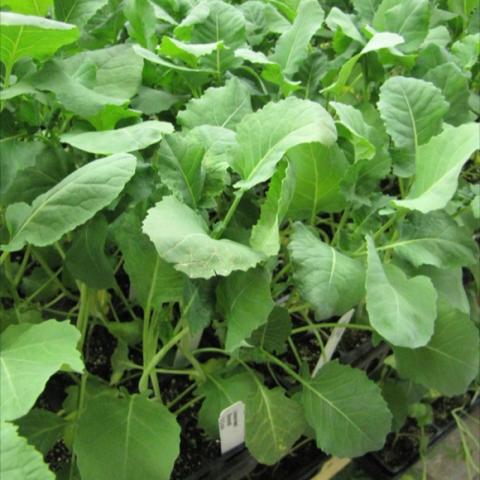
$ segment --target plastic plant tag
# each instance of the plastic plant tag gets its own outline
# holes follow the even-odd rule
[[[332,332],[329,338],[324,350],[319,359],[314,369],[312,375],[312,379],[316,376],[319,370],[330,360],[334,353],[345,331],[345,328],[335,327]],[[339,319],[338,324],[348,324],[352,318],[354,313],[354,309],[352,309],[347,312]]]
[[[238,401],[225,409],[220,413],[218,422],[219,426],[221,449],[221,453],[224,454],[245,442],[245,405],[242,401]]]

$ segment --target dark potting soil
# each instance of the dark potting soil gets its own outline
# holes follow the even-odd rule
[[[108,382],[112,374],[111,357],[114,352],[117,342],[114,336],[102,325],[95,325],[92,329],[85,347],[85,366],[89,373],[96,375]]]
[[[434,422],[439,429],[443,429],[449,426],[454,420],[451,412],[456,409],[468,405],[472,397],[470,393],[448,398],[449,397],[441,397],[432,402]]]
[[[48,380],[44,390],[35,403],[35,407],[51,411],[56,413],[60,410],[67,395],[66,391],[67,387],[75,384],[73,378],[66,373],[62,372],[59,372],[55,374]]]
[[[71,453],[63,441],[58,441],[48,453],[45,457],[45,460],[49,467],[53,472],[57,472],[61,470],[66,468],[66,466],[70,464],[71,457]]]

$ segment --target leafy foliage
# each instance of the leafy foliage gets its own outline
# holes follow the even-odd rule
[[[245,446],[260,463],[274,465],[294,448],[302,436],[339,458],[357,456],[381,448],[389,431],[398,431],[425,396],[461,394],[478,389],[479,352],[477,231],[480,218],[478,8],[474,3],[430,0],[0,0],[0,244],[1,476],[30,479],[170,479],[173,470],[191,462],[176,462],[194,429],[211,439],[218,437],[218,419],[222,410],[241,400],[245,406]],[[332,346],[344,348],[338,337],[360,329],[393,353],[368,377],[361,369],[332,360]],[[42,459],[60,439],[73,455],[58,473],[50,472]],[[66,399],[49,412],[50,378],[66,379]],[[112,353],[98,356],[98,341],[112,346]],[[311,372],[311,358],[321,351],[320,367]]]

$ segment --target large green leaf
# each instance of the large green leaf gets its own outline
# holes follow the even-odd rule
[[[248,342],[269,352],[283,353],[286,348],[286,343],[291,332],[292,328],[292,323],[287,309],[276,305],[272,310],[268,318],[267,323],[255,330]]]
[[[311,143],[295,147],[288,152],[288,159],[293,165],[296,178],[295,189],[288,212],[288,216],[301,220],[307,219],[314,223],[317,214],[321,212],[333,212],[341,210],[345,205],[345,199],[341,192],[340,185],[349,165],[342,150],[336,144],[329,148],[317,143]]]
[[[221,87],[212,87],[206,90],[202,97],[190,100],[186,105],[186,109],[182,111],[177,115],[177,119],[181,125],[187,128],[192,128],[205,125],[211,125],[228,128],[235,128],[236,126],[246,114],[251,113],[251,107],[249,90],[244,83],[243,83],[235,77],[229,80]]]
[[[236,270],[247,270],[255,266],[264,257],[246,246],[226,239],[217,240],[210,237],[207,226],[203,218],[188,207],[173,197],[169,196],[164,198],[148,211],[148,214],[143,224],[143,230],[154,243],[158,253],[167,262],[172,263],[177,270],[185,273],[192,278],[209,278],[216,275],[226,276]]]
[[[480,131],[477,124],[470,123],[455,127],[445,128],[443,132],[437,136],[432,138],[428,143],[419,147],[416,157],[416,173],[414,182],[405,200],[395,200],[396,205],[409,209],[418,210],[424,213],[443,208],[453,196],[457,188],[458,176],[463,166],[474,152],[480,147]]]
[[[180,428],[174,415],[163,405],[157,401],[150,400],[143,396],[137,395],[114,399],[106,395],[100,395],[89,400],[86,409],[79,422],[74,444],[74,451],[77,457],[81,478],[94,478],[98,480],[109,480],[113,477],[119,480],[129,480],[133,478],[140,478],[146,480],[168,480],[179,452],[180,440]]]
[[[307,57],[309,43],[314,34],[322,25],[324,18],[324,12],[317,0],[301,0],[297,12],[293,25],[286,32],[282,34],[277,43],[271,59],[280,65],[284,75],[291,76],[297,72],[301,64]]]
[[[319,142],[328,146],[334,143],[336,139],[336,130],[333,120],[323,107],[316,103],[291,97],[280,102],[267,104],[264,108],[252,114],[245,116],[237,128],[237,140],[239,147],[233,166],[243,179],[236,183],[236,187],[243,190],[247,190],[271,177],[277,164],[288,150],[298,145],[313,142]]]
[[[270,313],[274,306],[270,290],[270,276],[261,266],[246,272],[235,272],[221,280],[217,289],[217,298],[218,304],[226,320],[227,332],[225,347],[227,351],[232,351],[241,346],[254,330],[267,322]]]
[[[455,310],[449,306],[445,309],[441,309],[435,325],[435,332],[430,341],[426,346],[416,349],[394,348],[397,367],[400,373],[418,383],[425,385],[438,391],[444,395],[451,396],[464,393],[478,374],[479,368],[479,361],[480,343],[478,330],[467,315]]]
[[[383,0],[377,9],[373,21],[373,25],[377,30],[397,33],[403,36],[406,42],[401,48],[406,52],[413,52],[421,45],[427,35],[429,28],[430,7],[428,0],[404,0],[400,1],[394,0]]]
[[[355,24],[353,15],[349,15],[338,8],[334,6],[330,11],[325,21],[325,22],[329,29],[335,32],[341,31],[344,35],[360,43],[360,44],[364,44],[366,42]]]
[[[263,253],[267,256],[272,256],[277,254],[280,248],[280,238],[279,231],[280,225],[287,211],[294,192],[295,184],[295,174],[294,170],[289,163],[286,162],[280,166],[272,178],[270,184],[264,203],[262,204],[260,217],[252,230],[250,240],[250,244],[255,250]]]
[[[426,264],[444,268],[472,265],[476,263],[478,256],[478,249],[470,234],[466,229],[461,227],[448,215],[444,212],[438,211],[426,215],[416,212],[404,223],[400,225],[400,237],[395,241],[381,248],[387,249],[394,248],[397,253],[408,260],[414,265],[418,266]]]
[[[433,334],[436,315],[436,304],[437,294],[430,279],[424,276],[417,276],[409,279],[400,268],[393,265],[383,265],[375,249],[373,241],[369,236],[367,240],[368,248],[368,261],[366,281],[366,305],[371,325],[388,341],[394,345],[412,348],[416,348],[426,345]]]
[[[53,472],[49,470],[48,466],[44,463],[42,456],[35,448],[28,444],[26,439],[18,435],[16,426],[8,422],[0,422],[0,475],[3,480],[54,480],[55,476]]]
[[[368,451],[377,450],[383,446],[386,436],[390,430],[392,416],[378,386],[366,376],[364,372],[345,365],[341,365],[337,361],[327,363],[319,372],[315,378],[306,382],[302,390],[301,399],[307,422],[315,431],[317,446],[327,453],[341,457],[353,457],[362,455]]]
[[[111,154],[131,152],[143,149],[161,140],[164,134],[173,133],[173,126],[169,123],[152,120],[125,127],[114,130],[94,132],[68,133],[61,136],[61,141],[81,150],[92,153],[99,154]]]
[[[0,335],[1,343],[0,357],[1,361],[1,388],[0,392],[1,416],[2,420],[13,420],[26,414],[33,405],[40,394],[43,390],[48,378],[67,364],[72,370],[80,371],[84,368],[79,351],[75,348],[80,337],[80,332],[68,322],[58,322],[54,320],[49,320],[36,325],[31,324],[11,325]]]
[[[294,267],[294,280],[302,297],[310,303],[315,309],[317,320],[323,320],[335,315],[341,315],[360,302],[364,294],[364,269],[360,262],[350,258],[321,241],[302,224],[296,222],[289,246],[289,251]]]
[[[21,58],[30,57],[39,59],[53,55],[61,46],[74,42],[79,36],[79,32],[76,26],[38,17],[5,12],[0,12],[0,42],[1,46],[0,53],[0,61],[4,63],[7,68],[11,68],[12,65]]]
[[[167,135],[164,139],[158,151],[158,169],[160,177],[162,181],[174,195],[182,200],[188,205],[194,208],[198,207],[202,196],[205,179],[205,170],[202,165],[205,152],[205,146],[193,136],[176,132],[171,135]]]
[[[171,58],[180,60],[188,65],[193,67],[197,66],[199,59],[214,52],[223,48],[223,42],[219,41],[219,42],[196,44],[186,43],[170,37],[163,36],[159,51],[160,54]]]
[[[256,385],[255,393],[247,398],[246,405],[246,437],[245,442],[247,447],[254,457],[262,464],[273,465],[286,455],[305,430],[306,425],[302,409],[299,403],[287,397],[282,388],[267,389],[259,379],[255,377]]]
[[[85,165],[66,177],[54,187],[34,200],[31,206],[24,203],[18,203],[8,206],[6,213],[6,218],[11,236],[10,242],[2,248],[13,251],[19,250],[27,243],[39,246],[46,246],[58,240],[66,233],[90,219],[99,211],[112,202],[119,194],[127,182],[134,174],[136,163],[136,158],[128,154],[120,154],[96,160]]]
[[[44,16],[48,11],[54,0],[0,0],[0,7],[7,7],[13,12],[29,15]]]
[[[72,244],[65,257],[65,265],[72,274],[74,278],[81,281],[91,288],[96,289],[106,289],[112,287],[115,281],[113,267],[104,251],[107,234],[108,223],[103,216],[98,215],[77,231]]]
[[[442,120],[449,107],[440,90],[431,83],[419,79],[402,77],[398,76],[388,79],[382,86],[380,90],[380,98],[378,104],[379,111],[385,123],[387,131],[394,141],[397,147],[416,150],[418,146],[427,142],[430,138],[441,130]]]
[[[147,304],[158,305],[164,302],[177,301],[182,297],[183,287],[183,275],[157,255],[155,247],[146,235],[141,231],[141,221],[134,211],[129,211],[124,214],[115,222],[114,229],[115,238],[124,258],[124,267],[129,277],[134,294],[138,299],[139,303],[145,308]]]

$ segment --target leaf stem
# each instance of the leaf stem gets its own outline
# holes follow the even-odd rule
[[[237,190],[234,195],[235,197],[219,227],[213,234],[213,239],[219,239],[223,234],[225,230],[228,226],[245,192],[244,190]]]
[[[338,327],[356,330],[374,331],[373,327],[368,325],[350,324],[341,324],[334,322],[323,322],[316,324],[312,324],[300,327],[294,328],[291,333],[293,335],[304,332],[312,330],[327,328],[333,328]]]
[[[340,233],[344,227],[349,217],[350,213],[350,208],[348,205],[344,210],[343,212],[337,228],[333,237],[331,243],[332,246],[336,246],[338,243],[340,237]]]

